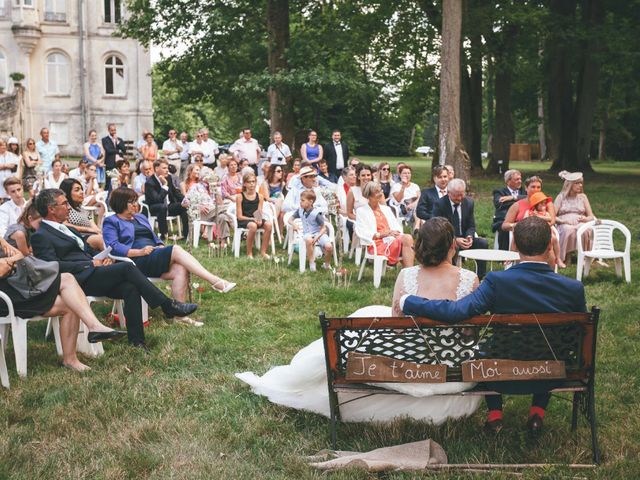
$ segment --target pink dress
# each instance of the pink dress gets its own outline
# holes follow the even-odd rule
[[[556,207],[557,228],[559,233],[560,253],[560,258],[565,260],[567,255],[576,250],[576,235],[577,231],[583,223],[578,220],[581,217],[586,217],[588,201],[586,195],[579,194],[572,197],[563,197],[560,202]],[[582,238],[584,249],[590,249],[591,243],[591,231]]]

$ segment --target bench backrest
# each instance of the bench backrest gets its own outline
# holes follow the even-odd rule
[[[442,364],[447,365],[447,381],[462,381],[461,365],[465,360],[484,359],[532,360],[559,360],[565,362],[567,380],[578,380],[589,381],[593,378],[599,308],[594,307],[590,313],[534,314],[500,314],[476,316],[459,325],[449,325],[425,318],[414,317],[346,318],[327,318],[324,312],[320,314],[327,366],[328,381],[333,384],[358,383],[346,378],[347,355],[351,352],[388,357],[399,360],[432,365]]]

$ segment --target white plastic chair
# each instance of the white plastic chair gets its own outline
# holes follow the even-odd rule
[[[360,245],[359,246],[360,251],[364,253],[364,258],[361,259],[358,281],[360,281],[363,275],[368,260],[372,260],[373,264],[373,283],[375,288],[379,288],[382,277],[386,273],[387,259],[384,255],[378,255],[376,243],[369,239],[359,238]],[[373,246],[373,253],[369,253],[368,246]]]
[[[591,264],[596,259],[614,259],[616,271],[617,276],[622,277],[622,268],[624,265],[624,275],[627,283],[631,283],[631,268],[630,257],[631,235],[629,230],[626,226],[619,222],[611,220],[593,220],[582,225],[578,230],[576,234],[577,252],[577,266],[576,279],[582,280],[584,271],[584,277],[588,276]],[[616,229],[620,230],[625,236],[625,247],[624,251],[616,251],[614,246],[613,237],[613,233]],[[593,230],[593,245],[591,250],[585,251],[583,247],[582,237],[589,230]]]
[[[197,219],[192,221],[193,227],[193,247],[198,249],[200,238],[200,232],[202,227],[205,227],[208,241],[211,242],[213,241],[213,234],[214,226],[216,226],[216,223],[211,221],[206,221],[199,219]]]
[[[140,207],[140,213],[146,216],[149,222],[152,229],[155,230],[156,223],[157,221],[157,217],[152,215],[151,214],[149,206],[145,201],[145,195],[138,196],[138,203]],[[175,232],[175,227],[173,222],[176,221],[177,225],[179,231],[182,232],[181,220],[179,216],[167,216],[167,222],[170,230]]]
[[[304,273],[306,269],[307,252],[306,251],[306,243],[303,237],[301,220],[297,219],[294,222],[299,228],[298,232],[294,230],[293,226],[289,224],[289,219],[291,218],[292,212],[288,212],[284,217],[288,232],[287,235],[289,239],[288,248],[288,264],[291,264],[296,245],[298,246],[299,264],[299,269],[300,273]],[[334,245],[333,252],[334,265],[338,265],[337,252],[335,246],[335,230],[333,226],[330,222],[325,222],[328,231],[327,233],[331,242]],[[324,256],[324,252],[316,245],[314,254],[315,258],[322,257]]]
[[[27,322],[32,321],[44,320],[47,318],[40,316],[36,316],[28,319],[24,319],[15,315],[13,305],[11,300],[4,292],[0,291],[0,297],[7,306],[8,313],[5,317],[0,317],[0,335],[2,338],[2,348],[4,351],[9,326],[10,324],[13,342],[14,352],[16,363],[16,369],[19,376],[25,377],[27,374]]]
[[[247,228],[238,227],[236,207],[236,203],[230,203],[227,210],[227,214],[232,218],[234,230],[233,239],[233,247],[234,257],[238,258],[240,255],[240,249],[243,233],[249,232]],[[259,249],[261,245],[261,238],[264,230],[261,228],[256,230],[255,242],[255,246]],[[272,227],[271,235],[269,240],[271,244],[272,255],[275,256],[274,230]],[[265,211],[264,206],[263,208],[263,213],[265,220],[273,221],[269,216],[269,211]],[[267,203],[264,201],[262,206]]]
[[[4,336],[0,334],[0,384],[4,387],[8,389],[10,386],[6,361],[5,356],[5,351],[4,347],[5,345]]]

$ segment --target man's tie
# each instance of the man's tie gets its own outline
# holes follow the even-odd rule
[[[58,223],[58,228],[62,233],[76,241],[80,249],[84,251],[84,244],[81,239],[77,236],[65,225],[60,223],[59,225]]]
[[[340,146],[341,144],[342,143],[339,142],[335,143],[335,146]]]
[[[458,204],[454,204],[453,221],[455,233],[456,238],[457,237],[462,237],[461,226],[461,218],[459,213],[459,209],[460,205]]]

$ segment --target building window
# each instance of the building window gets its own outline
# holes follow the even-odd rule
[[[15,1],[15,5],[17,6],[24,5],[22,6],[33,7],[34,5],[34,0],[13,0]]]
[[[120,23],[121,19],[121,0],[104,0],[105,23],[111,23],[115,24]]]
[[[123,96],[126,94],[125,71],[124,63],[118,56],[113,55],[108,57],[105,62],[105,94],[110,95]]]
[[[52,22],[66,22],[66,0],[46,0],[45,3],[44,20]]]
[[[6,16],[8,16],[9,10],[9,5],[7,4],[8,0],[0,0],[0,18],[2,18]]]
[[[3,88],[4,93],[8,93],[6,92],[8,85],[8,74],[7,61],[6,57],[2,51],[0,51],[0,88]]]
[[[50,122],[49,127],[50,134],[50,138],[55,139],[55,142],[59,145],[69,145],[69,132],[68,123],[64,122]]]
[[[70,91],[69,72],[70,67],[68,58],[63,53],[52,53],[47,56],[46,63],[46,81],[47,93],[53,95],[68,95]]]

